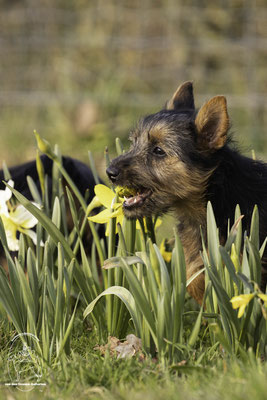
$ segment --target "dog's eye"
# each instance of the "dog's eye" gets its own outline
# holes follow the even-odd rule
[[[166,155],[165,151],[161,148],[157,146],[158,147],[156,147],[153,149],[153,153],[158,156],[164,156]]]

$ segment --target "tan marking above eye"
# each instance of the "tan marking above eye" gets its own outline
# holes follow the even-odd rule
[[[164,123],[159,123],[149,131],[149,140],[152,141],[162,141],[166,139],[168,134],[170,133],[169,130]]]

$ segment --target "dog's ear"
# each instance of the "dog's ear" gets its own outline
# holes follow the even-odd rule
[[[205,151],[210,150],[215,150],[219,149],[224,146],[227,138],[227,132],[229,128],[229,118],[227,110],[227,105],[226,100],[224,96],[217,96],[214,97],[203,105],[198,112],[195,120],[195,124],[197,131],[197,141],[199,148]]]
[[[195,109],[193,92],[193,86],[192,82],[188,81],[179,86],[178,88],[172,97],[166,104],[166,109],[169,110],[193,110]]]

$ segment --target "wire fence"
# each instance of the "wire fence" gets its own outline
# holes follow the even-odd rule
[[[33,0],[1,0],[0,5],[0,52],[1,56],[0,71],[0,116],[5,132],[14,136],[18,129],[25,131],[31,118],[46,131],[55,119],[64,118],[63,128],[79,137],[79,119],[86,119],[81,110],[92,115],[92,106],[96,111],[93,120],[84,128],[83,137],[87,134],[92,139],[102,126],[103,132],[112,131],[114,135],[126,132],[128,126],[138,115],[155,110],[165,102],[180,83],[186,80],[194,80],[197,105],[215,94],[223,94],[227,97],[231,115],[236,129],[241,132],[245,143],[249,143],[257,150],[267,150],[267,86],[266,71],[267,49],[267,1],[231,0],[227,1],[138,0],[62,1],[42,0],[37,2]],[[12,113],[19,119],[20,127],[10,120]],[[60,112],[49,117],[50,109],[59,108]],[[8,142],[2,139],[1,145],[7,146]],[[59,132],[58,142],[65,134]],[[56,123],[57,128],[63,124]],[[23,113],[28,117],[22,118]]]

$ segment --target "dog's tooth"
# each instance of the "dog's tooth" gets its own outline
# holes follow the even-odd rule
[[[134,200],[134,203],[138,202],[137,201],[136,197]]]
[[[125,197],[124,195],[124,200],[127,201],[126,195]]]

